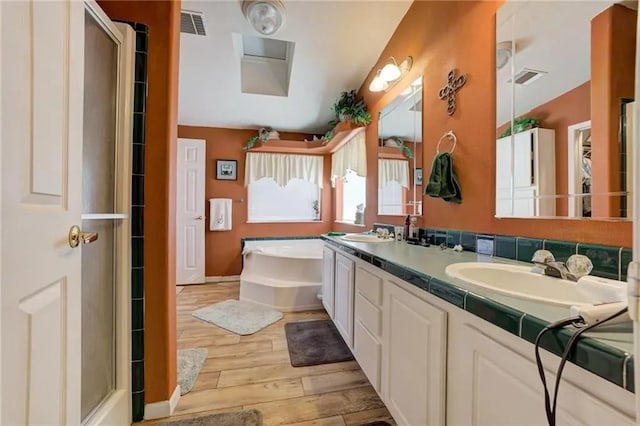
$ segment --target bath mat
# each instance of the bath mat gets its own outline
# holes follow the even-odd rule
[[[207,357],[208,350],[204,348],[196,348],[194,349],[184,349],[178,350],[177,360],[178,382],[180,389],[181,395],[188,393],[192,388],[201,369]]]
[[[169,426],[259,426],[263,425],[261,413],[257,410],[253,409],[251,410],[247,410],[235,412],[215,414],[208,415],[191,418],[172,420],[156,423],[156,425]]]
[[[316,320],[310,321],[293,322],[285,324],[285,330],[291,365],[295,367],[309,366],[347,361],[355,359],[331,320]]]
[[[193,312],[193,316],[216,325],[239,335],[250,335],[279,320],[283,317],[283,313],[274,309],[266,307],[250,302],[235,300],[227,300],[197,310]]]

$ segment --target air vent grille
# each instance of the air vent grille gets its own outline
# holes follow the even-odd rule
[[[181,32],[184,33],[202,36],[206,36],[206,30],[202,13],[195,12],[189,11],[181,11]]]
[[[538,79],[548,73],[544,71],[537,70],[525,68],[515,74],[513,81],[515,81],[515,84],[523,85],[527,85]],[[511,83],[512,81],[511,79],[507,82]]]

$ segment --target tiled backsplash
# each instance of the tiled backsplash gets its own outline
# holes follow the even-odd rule
[[[561,241],[499,235],[491,235],[455,230],[428,228],[419,228],[419,238],[426,238],[428,243],[438,245],[445,243],[450,247],[460,243],[465,251],[477,251],[477,242],[478,238],[494,240],[493,255],[500,257],[522,261],[530,262],[535,251],[541,249],[545,249],[552,252],[556,260],[564,262],[573,254],[583,254],[590,258],[594,266],[592,275],[624,281],[626,280],[627,268],[632,259],[632,250],[629,248]]]

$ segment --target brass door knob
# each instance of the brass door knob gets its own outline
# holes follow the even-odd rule
[[[82,232],[79,226],[75,225],[70,228],[68,237],[68,241],[71,248],[75,248],[79,246],[81,242],[84,244],[89,244],[96,241],[98,238],[98,232]]]

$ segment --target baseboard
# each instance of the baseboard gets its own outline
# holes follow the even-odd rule
[[[161,401],[148,404],[145,405],[144,419],[149,420],[168,417],[172,415],[177,405],[180,398],[180,387],[181,386],[177,385],[169,400]]]
[[[227,282],[231,282],[240,281],[240,275],[233,275],[231,276],[211,276],[205,277],[205,282],[208,283]]]

